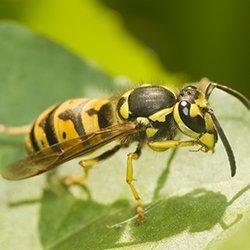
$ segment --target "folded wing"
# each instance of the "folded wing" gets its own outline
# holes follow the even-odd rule
[[[139,131],[133,123],[126,123],[112,126],[96,132],[73,139],[65,141],[39,151],[36,153],[29,156],[1,169],[1,174],[5,179],[12,180],[18,180],[28,178],[42,173],[50,170],[70,160],[83,155],[90,153],[103,146],[111,142],[116,140],[120,140]]]

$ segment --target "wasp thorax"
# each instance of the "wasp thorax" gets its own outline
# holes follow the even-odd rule
[[[152,119],[161,119],[165,118],[166,114],[170,112],[176,102],[176,97],[174,92],[166,88],[167,87],[150,85],[148,86],[143,86],[132,90],[125,93],[119,100],[117,104],[117,111],[118,115],[121,120],[125,120],[134,121],[139,117],[143,117],[150,118],[152,115]]]

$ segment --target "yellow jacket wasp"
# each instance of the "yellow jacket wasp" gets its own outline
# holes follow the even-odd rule
[[[143,219],[143,209],[140,197],[133,183],[133,161],[139,158],[143,146],[147,144],[153,151],[163,151],[172,148],[200,145],[203,152],[213,151],[219,135],[224,146],[229,160],[232,177],[236,172],[236,166],[234,154],[222,128],[208,102],[209,97],[214,88],[220,89],[237,98],[250,110],[250,101],[240,93],[223,85],[212,83],[207,80],[202,80],[199,85],[188,85],[178,91],[170,90],[167,86],[153,85],[144,85],[130,90],[121,95],[105,99],[79,99],[69,100],[61,104],[53,106],[44,111],[35,121],[32,126],[22,127],[6,127],[1,124],[0,131],[10,135],[26,133],[26,146],[29,153],[27,157],[1,169],[1,175],[8,180],[18,180],[28,178],[50,170],[70,160],[90,153],[113,141],[117,142],[116,146],[93,159],[83,160],[78,163],[84,168],[84,174],[80,176],[69,176],[64,179],[68,184],[82,182],[87,175],[90,168],[95,164],[111,156],[120,149],[128,146],[133,142],[137,142],[137,148],[135,152],[128,154],[127,161],[126,181],[131,190],[136,203],[137,217],[139,221]],[[184,141],[180,140],[174,140],[178,131],[193,139]]]

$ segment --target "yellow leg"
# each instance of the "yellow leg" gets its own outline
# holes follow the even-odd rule
[[[127,161],[126,181],[128,184],[131,190],[136,203],[136,208],[137,216],[138,214],[137,220],[139,223],[143,220],[144,216],[144,213],[142,203],[139,195],[136,189],[132,183],[134,181],[133,172],[133,160],[137,160],[139,157],[141,153],[141,146],[139,145],[136,151],[133,153],[128,154]]]
[[[89,170],[94,164],[98,162],[98,158],[99,157],[87,160],[83,160],[79,161],[79,164],[82,168],[83,166],[84,173],[78,176],[74,176],[68,175],[63,177],[63,180],[65,184],[69,185],[76,184],[80,184],[84,182],[87,179]]]
[[[157,151],[164,151],[171,148],[183,147],[190,146],[200,145],[204,146],[197,140],[183,141],[167,140],[169,141],[161,141],[149,142],[148,145],[152,150]]]
[[[89,171],[93,166],[99,162],[108,158],[115,154],[122,146],[123,145],[116,145],[115,147],[94,158],[85,160],[81,160],[79,163],[80,166],[83,167],[84,172],[82,175],[76,176],[64,176],[63,179],[64,183],[68,185],[75,184],[80,184],[86,180],[88,176]]]
[[[0,124],[0,133],[3,133],[9,135],[17,135],[30,133],[29,132],[31,128],[31,125],[27,125],[18,127],[8,127],[2,124]]]

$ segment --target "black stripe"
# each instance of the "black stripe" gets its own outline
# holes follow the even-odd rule
[[[61,119],[65,121],[67,120],[71,120],[73,124],[75,129],[79,136],[85,135],[86,134],[83,126],[81,115],[84,105],[89,101],[84,101],[84,102],[78,105],[72,109],[69,109],[61,113],[58,117]]]
[[[36,150],[36,152],[40,150],[40,149],[36,140],[34,132],[35,124],[35,122],[32,127],[29,135],[32,146],[34,150],[35,152]]]
[[[44,132],[46,135],[47,140],[50,146],[55,144],[58,143],[58,140],[55,133],[54,126],[54,114],[56,110],[59,106],[60,105],[58,105],[48,113],[46,117],[40,122],[39,126],[41,126],[43,128]]]
[[[108,127],[112,125],[114,121],[113,111],[112,104],[109,102],[101,106],[102,107],[98,111],[92,108],[86,111],[89,116],[97,115],[98,121],[98,125],[100,129]]]
[[[100,128],[104,128],[108,127],[112,125],[114,120],[113,113],[112,105],[109,101],[109,103],[104,104],[97,113],[98,119],[98,124]]]

